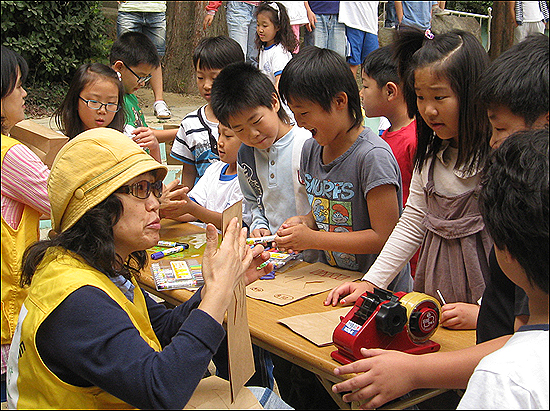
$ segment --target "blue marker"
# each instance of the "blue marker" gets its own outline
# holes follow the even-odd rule
[[[156,260],[169,255],[185,250],[188,247],[182,246],[178,246],[161,251],[152,254],[151,257],[154,260]]]

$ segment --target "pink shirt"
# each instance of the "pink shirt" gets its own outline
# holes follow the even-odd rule
[[[17,229],[20,222],[24,206],[27,205],[47,216],[50,216],[50,205],[47,190],[47,179],[50,172],[46,165],[29,148],[22,144],[18,144],[9,149],[4,158],[1,169],[1,213],[3,218],[12,228]]]

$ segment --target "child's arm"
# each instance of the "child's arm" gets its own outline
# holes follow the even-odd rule
[[[176,136],[178,129],[157,130],[155,129],[153,132],[159,143],[168,142],[170,142],[174,140]]]
[[[368,229],[350,232],[334,232],[320,231],[311,228],[313,217],[310,212],[307,219],[310,223],[295,224],[287,227],[283,226],[277,232],[278,237],[276,241],[278,246],[285,248],[296,250],[314,249],[321,250],[328,250],[353,254],[375,254],[379,253],[399,219],[399,207],[395,185],[381,185],[370,190],[367,194],[367,204],[372,228]]]
[[[148,149],[150,154],[156,161],[161,162],[161,156],[159,143],[155,136],[154,131],[147,127],[137,127],[131,133],[135,135],[132,138],[140,147]]]
[[[476,366],[483,357],[501,348],[511,336],[508,335],[461,350],[449,352],[439,352],[419,355],[409,354],[397,351],[378,349],[360,349],[365,358],[334,369],[335,376],[350,373],[362,373],[354,377],[333,386],[333,392],[337,393],[353,391],[344,395],[343,400],[347,402],[370,399],[360,406],[364,409],[376,408],[415,389],[432,388],[465,389]]]
[[[362,294],[357,290],[357,284],[364,288],[372,288],[372,285],[382,288],[386,288],[419,248],[424,237],[426,229],[422,222],[427,210],[421,174],[415,171],[412,176],[409,197],[406,207],[377,259],[367,272],[362,279],[365,283],[345,283],[331,290],[324,304],[336,306],[340,298],[345,296],[346,303],[353,303]]]
[[[259,207],[256,194],[250,185],[248,180],[238,165],[238,176],[239,184],[243,197],[243,201],[247,202],[250,208],[251,218],[250,231],[250,235],[254,237],[259,237],[269,235],[271,234],[269,227],[269,222],[262,209]]]
[[[186,187],[190,189],[194,187],[197,176],[197,171],[195,165],[188,163],[184,163],[182,169],[181,184]]]

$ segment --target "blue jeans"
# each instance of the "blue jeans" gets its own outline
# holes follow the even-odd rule
[[[346,56],[346,46],[345,25],[338,22],[338,15],[316,15],[317,21],[314,31],[314,45],[321,48],[327,48],[336,52],[345,58]]]
[[[255,45],[256,27],[256,19],[254,16],[256,6],[240,1],[227,1],[226,18],[229,37],[238,42],[242,49],[246,57],[246,61],[258,65],[258,51]]]
[[[119,11],[117,17],[117,37],[126,32],[139,32],[145,34],[153,43],[157,49],[158,54],[162,57],[165,53],[166,35],[166,16],[164,12],[155,12],[151,13],[147,12],[125,12]]]

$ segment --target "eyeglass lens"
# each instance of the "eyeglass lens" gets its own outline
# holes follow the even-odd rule
[[[154,183],[150,183],[149,181],[143,180],[129,186],[131,189],[131,194],[138,198],[143,199],[148,198],[152,190],[154,197],[160,198],[162,194],[162,181],[158,181]]]

